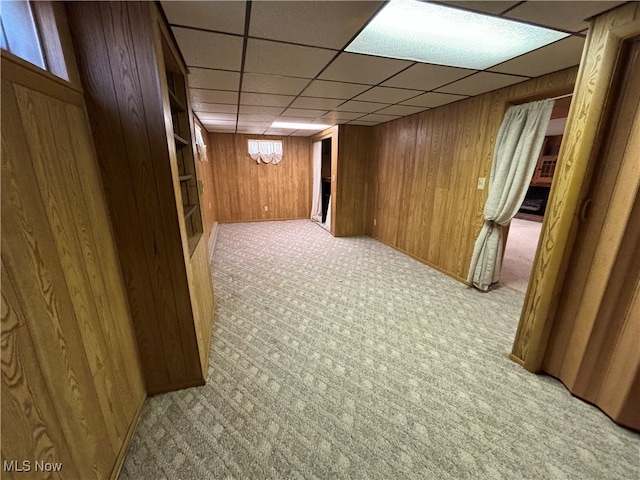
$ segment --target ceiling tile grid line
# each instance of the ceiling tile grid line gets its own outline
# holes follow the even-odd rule
[[[611,1],[571,2],[571,8],[559,2],[506,1],[502,2],[470,1],[430,2],[457,9],[549,29],[568,35],[483,69],[453,66],[347,51],[348,47],[389,3],[368,1],[356,2],[196,2],[161,2],[189,69],[190,92],[195,113],[210,120],[203,123],[209,132],[216,129],[216,118],[225,123],[228,115],[235,113],[235,132],[250,115],[270,111],[272,116],[307,119],[316,123],[326,120],[336,123],[379,123],[450,103],[567,68],[579,63],[587,18],[623,3]],[[254,123],[266,126],[267,118],[263,115]],[[340,7],[342,14],[336,14],[331,5]]]
[[[244,34],[242,55],[240,76],[239,83],[237,104],[237,108],[235,130],[237,134],[238,122],[240,114],[241,97],[244,77],[244,68],[246,60],[246,54],[248,42],[247,39],[250,23],[252,2],[246,2],[245,11]]]

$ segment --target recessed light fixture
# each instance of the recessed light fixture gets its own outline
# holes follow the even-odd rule
[[[274,128],[290,129],[295,130],[323,130],[327,128],[331,127],[331,125],[321,124],[305,123],[279,122],[277,121],[272,123],[271,127]]]
[[[393,0],[387,4],[349,45],[345,50],[350,52],[472,69],[485,69],[568,36],[570,34],[505,19],[414,0]]]

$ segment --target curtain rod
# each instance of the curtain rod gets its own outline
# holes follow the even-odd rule
[[[556,100],[569,97],[573,95],[573,93],[568,93],[570,94],[566,94],[550,98],[548,99],[551,100]]]

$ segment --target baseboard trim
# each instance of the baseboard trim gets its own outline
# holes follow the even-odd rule
[[[292,218],[275,218],[253,219],[247,219],[231,220],[219,221],[219,223],[223,223],[227,224],[238,223],[262,222],[273,221],[280,221],[303,220],[310,220],[310,217],[296,217]]]
[[[509,353],[509,359],[514,362],[518,364],[523,367],[525,366],[525,362],[523,360],[511,353],[510,355]]]
[[[125,437],[124,441],[116,460],[110,479],[115,480],[119,477],[130,443],[140,421],[142,409],[147,397],[145,392],[138,406],[133,419]]]
[[[151,396],[164,393],[195,387],[202,386],[206,384],[206,382],[204,378],[201,379],[191,380],[183,383],[171,385],[167,385],[157,389],[152,390],[148,390],[148,395]]]
[[[217,239],[218,229],[218,222],[214,222],[214,223],[211,230],[209,235],[208,246],[208,256],[210,261],[214,260],[213,259],[213,255]]]
[[[433,264],[410,253],[398,247],[376,238],[372,236],[370,237],[375,240],[380,242],[410,257],[415,260],[432,268],[466,285],[470,287],[473,285],[466,280]]]

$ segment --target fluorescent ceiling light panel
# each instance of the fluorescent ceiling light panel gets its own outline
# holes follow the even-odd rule
[[[276,121],[271,126],[271,128],[291,129],[296,130],[322,130],[330,127],[332,125],[323,124],[301,123],[284,122],[280,122]]]
[[[569,34],[505,19],[413,0],[391,0],[348,46],[345,51],[378,56],[410,60],[427,63],[473,69],[485,69],[568,36]]]

